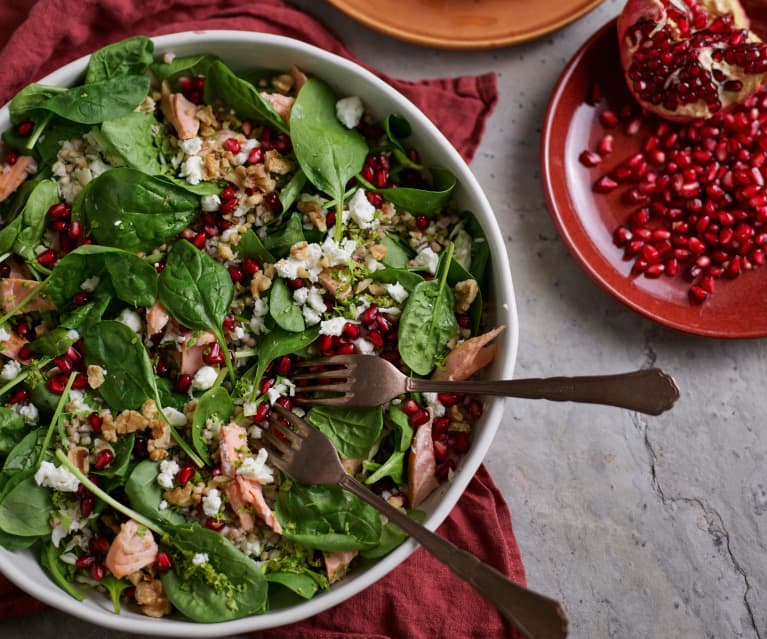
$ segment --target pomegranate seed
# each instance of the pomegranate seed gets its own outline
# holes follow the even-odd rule
[[[437,397],[438,401],[447,407],[455,405],[463,401],[463,395],[458,393],[449,392],[447,393],[438,393]]]
[[[348,322],[343,326],[342,332],[345,337],[350,340],[355,340],[359,338],[360,332],[358,325]]]
[[[423,409],[419,409],[416,413],[413,414],[408,417],[408,421],[411,426],[416,427],[426,424],[430,419],[429,412]]]
[[[619,120],[617,115],[613,111],[607,110],[601,113],[599,117],[601,123],[607,128],[612,128],[617,126]]]
[[[279,359],[275,368],[276,373],[281,376],[285,377],[289,375],[292,369],[292,361],[290,355],[285,355]]]
[[[25,345],[20,348],[18,352],[18,358],[22,360],[27,360],[32,359],[33,353],[29,347],[26,343]]]
[[[224,142],[224,148],[233,154],[238,154],[241,149],[241,145],[239,141],[234,138],[227,138]]]
[[[91,495],[84,495],[79,501],[79,510],[81,517],[89,517],[93,511],[95,504],[95,498]]]
[[[9,150],[6,154],[6,163],[11,166],[16,164],[18,160],[19,156],[18,152],[14,150]]]
[[[602,156],[592,151],[588,150],[584,150],[579,156],[579,160],[584,166],[589,167],[593,167],[598,165],[602,160]]]
[[[19,321],[14,328],[14,330],[20,337],[25,338],[29,336],[30,330],[27,324],[23,321]]]
[[[58,368],[61,373],[68,375],[74,370],[74,363],[68,358],[64,355],[57,357],[53,359],[53,364]]]
[[[280,214],[283,210],[283,206],[278,194],[276,191],[272,191],[264,196],[264,202],[274,214]]]
[[[11,394],[7,401],[7,403],[11,405],[18,404],[25,402],[29,397],[29,391],[25,388],[18,388]]]
[[[37,259],[40,264],[45,267],[51,267],[58,261],[58,257],[56,253],[51,249],[47,249],[38,255]]]
[[[228,269],[231,280],[235,283],[239,283],[244,279],[244,275],[243,271],[240,267],[232,265]]]
[[[626,127],[626,131],[627,135],[632,136],[638,134],[641,128],[642,121],[638,118],[633,118],[635,119],[630,120]]]
[[[88,297],[87,293],[83,291],[80,291],[74,295],[72,299],[73,303],[79,306],[85,305],[88,301]]]
[[[381,349],[384,347],[385,343],[384,339],[381,333],[377,330],[373,330],[369,332],[368,338],[373,344],[377,349]]]
[[[47,380],[46,385],[49,391],[55,394],[59,395],[63,394],[67,384],[68,380],[68,375],[64,374],[57,374]]]
[[[261,395],[266,394],[274,385],[276,381],[274,377],[266,377],[262,379],[260,384],[259,389]]]
[[[89,387],[87,377],[81,373],[77,373],[74,379],[72,384],[72,388],[76,390],[84,390]]]
[[[221,192],[219,197],[223,201],[234,199],[236,196],[236,191],[234,187],[228,184]]]
[[[447,441],[443,442],[436,439],[433,443],[433,447],[435,458],[438,463],[446,460],[448,456],[448,452]]]
[[[217,532],[223,529],[226,524],[225,520],[212,517],[208,517],[205,521],[205,527],[209,529]]]
[[[470,316],[466,313],[460,313],[456,314],[456,318],[458,325],[462,328],[467,329],[471,328],[472,320]]]
[[[177,476],[178,484],[181,486],[185,486],[192,478],[195,472],[194,466],[188,465],[184,465],[179,471]]]
[[[447,433],[448,427],[449,427],[450,419],[446,417],[442,417],[434,420],[433,427],[433,436],[440,437]]]
[[[29,137],[34,129],[34,123],[30,120],[25,120],[20,123],[15,127],[19,135],[23,137]]]
[[[378,209],[382,207],[384,203],[384,197],[379,193],[371,191],[366,191],[365,193],[366,197],[371,205]]]
[[[615,180],[612,179],[607,176],[604,176],[597,180],[594,184],[593,188],[594,192],[601,193],[607,193],[617,188],[618,184]]]
[[[687,293],[691,303],[696,304],[702,304],[707,299],[709,294],[703,289],[698,286],[692,286]]]
[[[102,429],[103,420],[97,412],[93,412],[88,415],[87,420],[89,424],[94,432],[100,433]]]
[[[10,266],[6,263],[2,262],[4,263],[0,263],[0,278],[5,278],[9,276],[10,274]]]
[[[343,343],[339,344],[336,350],[336,354],[341,355],[347,355],[354,354],[356,351],[355,345],[351,343]]]
[[[176,381],[175,388],[178,392],[183,393],[187,393],[191,387],[192,379],[191,375],[183,374],[179,375]]]
[[[614,148],[614,138],[611,134],[607,134],[598,142],[597,147],[597,151],[600,156],[604,157],[608,155],[613,152]]]
[[[649,278],[657,278],[661,276],[665,271],[665,267],[663,263],[655,263],[648,266],[644,272],[645,276]]]
[[[111,450],[107,449],[103,449],[97,453],[96,458],[94,463],[94,467],[98,470],[102,470],[111,464],[114,459],[114,454]]]
[[[83,233],[82,224],[78,221],[72,221],[67,232],[68,236],[72,239],[76,240],[81,238]]]
[[[271,410],[269,402],[265,401],[258,405],[253,419],[257,422],[262,422],[268,419]]]
[[[427,229],[429,225],[429,219],[424,215],[417,215],[415,219],[415,223],[417,228],[421,230]]]
[[[242,264],[242,268],[243,272],[247,275],[253,275],[261,270],[260,266],[256,260],[252,258],[244,258]]]
[[[247,161],[250,164],[256,164],[260,163],[264,161],[264,153],[262,147],[256,147],[250,151]]]
[[[483,410],[483,406],[481,402],[476,399],[472,399],[469,403],[467,407],[469,415],[473,420],[478,420],[482,416]]]
[[[224,320],[222,324],[223,329],[228,332],[233,332],[235,329],[235,320],[233,316],[227,315]]]
[[[56,220],[51,223],[51,229],[58,232],[67,232],[69,228],[69,223],[65,220]]]
[[[155,560],[155,564],[158,571],[162,573],[168,572],[173,566],[173,563],[169,554],[165,551],[161,551],[157,553]]]
[[[409,399],[404,401],[402,405],[403,410],[408,416],[412,416],[421,410],[422,410],[420,406],[414,399]]]
[[[374,304],[369,307],[361,314],[359,319],[363,324],[368,325],[372,324],[375,320],[378,313],[378,307]]]
[[[96,558],[92,555],[83,555],[76,560],[75,565],[77,569],[88,569],[96,562]]]
[[[460,453],[465,453],[469,450],[470,444],[469,436],[467,432],[459,431],[453,434],[452,447],[455,452]]]
[[[328,227],[331,227],[335,225],[336,219],[336,214],[335,212],[331,212],[327,214],[326,219],[326,223]]]

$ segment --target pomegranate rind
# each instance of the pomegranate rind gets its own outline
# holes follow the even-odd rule
[[[682,104],[670,109],[662,102],[656,103],[648,99],[636,86],[630,74],[635,56],[642,42],[641,25],[651,22],[655,25],[650,33],[654,35],[668,26],[674,43],[692,39],[684,34],[668,14],[669,5],[692,18],[692,13],[685,0],[628,0],[617,22],[618,39],[622,65],[628,88],[637,101],[650,112],[672,121],[687,122],[697,119],[708,119],[714,116],[719,110],[712,110],[711,105],[702,99]],[[712,47],[700,47],[698,57],[699,64],[706,70],[720,70],[725,77],[740,82],[741,86],[738,90],[724,89],[722,84],[718,84],[718,98],[724,111],[748,99],[767,81],[767,73],[748,73],[741,67],[730,64],[725,60],[714,60],[711,53]],[[750,30],[750,22],[744,9],[738,0],[701,0],[697,3],[709,14],[715,17],[731,15],[733,31],[748,30],[744,43],[760,43],[761,39]],[[681,69],[677,68],[668,78],[672,78]]]

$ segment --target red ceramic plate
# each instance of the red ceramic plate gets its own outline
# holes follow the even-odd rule
[[[395,38],[427,46],[450,49],[483,49],[504,46],[529,40],[554,31],[579,18],[600,4],[603,0],[539,0],[535,3],[528,0],[377,0],[329,0],[335,7],[370,28]]]
[[[585,168],[577,158],[584,149],[593,149],[605,132],[596,115],[607,106],[617,111],[630,100],[620,65],[615,20],[602,28],[577,52],[564,71],[551,97],[545,120],[542,139],[542,173],[550,211],[564,241],[572,254],[591,277],[617,299],[642,315],[661,324],[688,333],[717,338],[750,338],[767,336],[767,267],[763,267],[731,281],[718,280],[715,293],[703,305],[691,305],[687,298],[688,283],[678,276],[653,279],[631,276],[631,261],[623,261],[623,252],[612,243],[612,232],[637,207],[621,203],[621,188],[603,196],[592,192],[592,183],[642,147],[643,134],[629,137],[621,126],[609,132],[615,136],[615,151],[596,168]],[[757,30],[767,23],[767,7],[752,15]],[[597,105],[588,103],[595,83],[601,87],[604,99]]]

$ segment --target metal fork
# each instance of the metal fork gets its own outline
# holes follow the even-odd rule
[[[377,406],[408,392],[466,393],[480,395],[497,395],[511,397],[602,404],[624,408],[652,415],[657,415],[671,408],[679,396],[679,389],[671,376],[656,368],[644,369],[628,373],[596,376],[538,378],[488,381],[448,381],[411,378],[401,372],[392,364],[383,358],[367,355],[341,355],[296,363],[298,367],[332,366],[341,368],[297,374],[292,379],[318,382],[298,387],[302,393],[317,391],[342,393],[338,396],[317,398],[302,398],[301,403],[308,404],[339,406]]]
[[[471,585],[481,595],[490,602],[526,636],[532,639],[559,639],[567,636],[567,619],[559,603],[545,596],[529,590],[515,583],[495,569],[414,521],[346,473],[333,444],[325,435],[291,412],[276,404],[272,407],[296,430],[287,429],[273,414],[270,418],[270,429],[263,433],[271,463],[298,482],[306,484],[335,484],[349,491],[375,508],[421,544],[429,552],[449,567],[459,577]]]

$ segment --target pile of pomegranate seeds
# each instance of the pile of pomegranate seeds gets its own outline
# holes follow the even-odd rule
[[[623,223],[614,230],[613,243],[624,251],[624,259],[633,261],[632,274],[652,278],[679,276],[689,282],[689,299],[692,304],[701,304],[713,293],[717,279],[733,279],[764,264],[767,239],[767,87],[763,87],[753,96],[728,112],[709,119],[682,123],[662,121],[656,117],[644,118],[652,133],[642,141],[641,150],[595,181],[592,188],[595,193],[607,193],[622,187],[622,202],[636,207]],[[623,108],[618,118],[611,112],[601,114],[600,121],[605,128],[615,128],[623,119],[627,135],[638,134],[634,107]],[[585,150],[580,156],[581,163],[588,167],[596,166],[613,149],[613,135],[607,132],[594,150]]]

